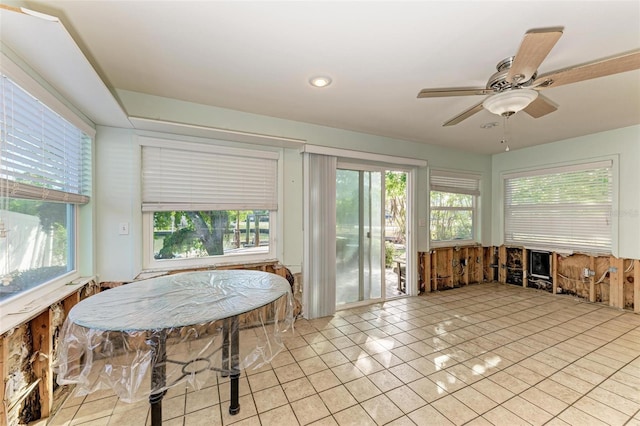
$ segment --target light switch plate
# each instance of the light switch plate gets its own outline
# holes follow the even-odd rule
[[[119,235],[128,235],[129,233],[129,224],[125,222],[119,224]]]

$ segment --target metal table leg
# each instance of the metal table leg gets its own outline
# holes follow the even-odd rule
[[[230,369],[229,361],[229,356],[230,340],[229,342],[230,334],[230,325],[231,319],[227,318],[223,320],[223,335],[222,352],[222,356],[221,377],[228,377]]]
[[[165,388],[166,382],[166,332],[163,330],[152,336],[151,339],[156,346],[156,349],[152,361],[151,386],[152,393],[149,397],[149,401],[151,406],[151,426],[162,426],[162,400],[166,392]]]
[[[229,410],[229,412],[232,416],[240,412],[239,398],[239,378],[240,374],[239,365],[239,325],[238,316],[234,316],[231,321],[230,340],[231,361],[230,370],[231,371],[230,384],[231,400]]]

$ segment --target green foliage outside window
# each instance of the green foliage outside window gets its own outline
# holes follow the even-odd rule
[[[473,224],[474,196],[470,195],[435,191],[431,191],[430,196],[431,201],[430,232],[431,241],[473,240]]]
[[[214,256],[221,256],[232,252],[253,251],[268,251],[269,235],[269,211],[264,210],[244,211],[235,211],[220,210],[216,211],[186,211],[154,212],[154,258],[159,259],[188,258]]]
[[[395,235],[387,235],[387,237],[393,237],[395,241],[401,244],[405,244],[406,234],[407,177],[407,173],[399,171],[387,171],[385,174],[385,195],[386,211],[389,216],[388,221],[391,225],[395,227]]]

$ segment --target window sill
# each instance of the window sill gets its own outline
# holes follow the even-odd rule
[[[482,245],[476,241],[468,240],[461,240],[457,241],[453,240],[448,240],[450,241],[432,242],[430,244],[430,248],[433,249],[441,248],[470,247],[474,247]]]
[[[75,292],[80,290],[87,284],[97,277],[77,277],[69,281],[72,277],[67,276],[53,282],[10,300],[0,305],[2,312],[2,322],[0,325],[0,335],[1,335],[12,329],[33,319],[50,306],[64,299]]]
[[[146,279],[172,273],[185,272],[197,270],[213,270],[218,269],[241,268],[251,269],[257,267],[265,265],[275,264],[279,263],[278,259],[272,258],[261,260],[248,260],[244,262],[238,261],[238,260],[205,265],[200,265],[176,267],[167,269],[153,268],[149,268],[142,271],[135,279],[136,280]]]
[[[184,270],[201,269],[221,267],[232,265],[237,265],[259,263],[277,261],[272,253],[265,253],[258,254],[250,254],[226,256],[197,258],[189,259],[157,261],[155,260],[149,262],[143,269],[143,273],[147,273]]]

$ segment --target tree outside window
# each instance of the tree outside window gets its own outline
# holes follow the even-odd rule
[[[471,195],[436,191],[431,191],[430,195],[431,203],[430,228],[430,235],[431,241],[473,240],[473,226],[474,196]]]
[[[270,213],[266,210],[232,211],[224,210],[215,211],[185,211],[155,212],[153,216],[154,220],[154,259],[194,258],[232,254],[269,252]]]
[[[401,171],[385,171],[385,196],[386,222],[394,230],[393,235],[387,235],[387,237],[392,237],[398,244],[406,244],[406,218],[407,192],[407,172]]]
[[[432,169],[430,173],[430,241],[436,245],[446,243],[455,244],[475,242],[477,237],[475,221],[477,216],[476,211],[480,194],[480,175],[468,173]]]

